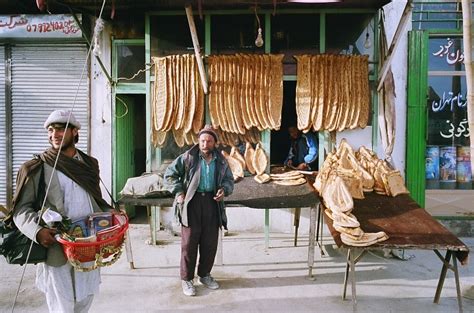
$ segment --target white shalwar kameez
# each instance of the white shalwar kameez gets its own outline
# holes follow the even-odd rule
[[[36,285],[38,289],[45,293],[48,306],[50,312],[88,312],[93,300],[94,294],[99,291],[100,277],[100,273],[99,269],[88,272],[78,272],[67,262],[65,265],[57,267],[49,266],[44,263],[37,265]],[[66,215],[72,220],[76,220],[85,217],[93,212],[90,196],[84,189],[60,171],[56,171],[64,198],[64,207]],[[92,264],[92,262],[83,263],[84,266]]]

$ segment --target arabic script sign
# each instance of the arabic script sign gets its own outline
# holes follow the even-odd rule
[[[0,15],[0,38],[78,38],[82,37],[82,33],[79,27],[75,21],[72,15]]]
[[[457,63],[462,63],[464,60],[464,53],[459,50],[461,49],[454,46],[453,47],[454,41],[449,38],[447,38],[447,42],[445,45],[441,45],[439,46],[439,50],[431,54],[434,56],[447,59],[446,60],[447,64],[452,65],[456,64]]]

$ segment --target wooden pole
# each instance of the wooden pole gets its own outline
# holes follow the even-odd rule
[[[473,71],[472,48],[473,41],[472,40],[472,0],[462,0],[463,29],[463,39],[464,61],[466,74],[467,100],[467,108],[469,128],[472,131],[474,131],[474,85]],[[470,136],[470,147],[471,165],[471,169],[474,169],[474,136]]]
[[[208,85],[207,80],[204,69],[204,65],[200,53],[200,48],[199,41],[194,21],[193,16],[192,9],[191,5],[186,5],[185,8],[187,18],[191,35],[192,40],[194,48],[195,55],[197,62],[203,90],[205,94],[208,94]]]
[[[405,7],[391,43],[389,48],[387,52],[386,59],[385,59],[379,72],[379,75],[377,91],[380,91],[383,86],[384,81],[390,67],[394,52],[400,41],[400,37],[402,36],[402,32],[405,30],[406,26],[411,19],[411,15],[410,14],[412,10],[413,6],[412,1],[408,0]]]

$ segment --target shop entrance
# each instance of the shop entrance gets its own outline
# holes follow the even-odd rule
[[[124,186],[128,178],[132,177],[139,176],[146,171],[146,128],[145,95],[127,94],[121,94],[116,96],[116,100],[115,119],[116,123],[115,128],[115,180],[114,184],[115,188],[115,198]],[[135,214],[135,208],[132,206],[127,208],[127,214],[132,218]]]
[[[288,130],[288,127],[295,126],[297,122],[295,98],[296,92],[296,81],[284,81],[283,96],[283,102],[281,118],[281,125],[280,130],[271,132],[271,149],[270,153],[271,157],[271,165],[283,165],[288,153],[290,146],[290,142]]]

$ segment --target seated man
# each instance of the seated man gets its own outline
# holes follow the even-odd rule
[[[288,129],[291,141],[290,149],[287,157],[284,163],[286,166],[300,170],[313,170],[317,169],[318,153],[318,141],[316,137],[313,133],[309,132],[305,134],[300,131],[297,127],[291,125]]]

